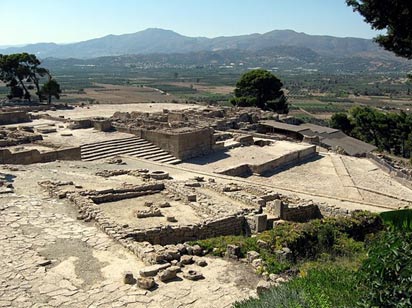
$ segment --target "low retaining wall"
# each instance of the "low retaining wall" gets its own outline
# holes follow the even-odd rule
[[[217,171],[216,173],[231,176],[237,176],[242,177],[250,175],[253,173],[250,167],[250,165],[246,164],[243,164]]]
[[[134,198],[142,196],[160,193],[165,187],[163,183],[157,183],[155,184],[143,185],[125,189],[112,189],[96,192],[98,191],[93,191],[85,193],[82,193],[83,196],[87,196],[96,204],[118,201],[126,199]]]
[[[275,159],[259,165],[250,165],[250,169],[251,169],[253,173],[259,174],[261,175],[267,172],[288,164],[297,163],[301,161],[312,157],[317,155],[316,146],[312,146],[302,150],[293,151]]]
[[[189,241],[227,235],[241,235],[245,221],[244,216],[228,216],[211,221],[207,221],[200,224],[183,226],[172,226],[155,228],[132,233],[129,233],[126,237],[139,242],[147,241],[153,244],[158,244],[163,245],[181,243]]]
[[[409,188],[410,189],[412,189],[412,177],[409,176],[396,169],[384,160],[371,153],[369,153],[365,156],[373,162],[381,169],[387,173],[391,176],[401,184]]]
[[[0,125],[15,124],[19,123],[30,122],[31,120],[30,115],[25,111],[11,111],[1,112],[0,110]]]
[[[58,160],[81,160],[81,156],[80,147],[76,147],[74,148],[70,148],[59,150],[42,153],[35,149],[26,151],[13,153],[6,149],[0,150],[0,164],[20,164],[24,165],[27,164],[40,163],[44,163],[53,161]]]
[[[244,176],[253,173],[261,175],[267,172],[272,171],[277,168],[290,164],[297,163],[306,159],[308,159],[318,154],[316,151],[316,146],[311,146],[307,148],[302,150],[293,151],[284,155],[269,161],[262,164],[256,165],[245,164],[232,167],[223,170],[217,171],[217,173],[232,176]]]
[[[267,203],[267,207],[268,211],[279,218],[283,220],[298,222],[306,222],[313,219],[322,218],[323,216],[318,206],[314,204],[310,204],[301,206],[290,207],[286,204],[285,204],[280,200],[275,200],[275,201]]]

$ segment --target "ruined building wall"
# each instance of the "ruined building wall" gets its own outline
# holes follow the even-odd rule
[[[218,171],[217,173],[222,174],[233,176],[243,176],[252,173],[259,174],[263,174],[266,172],[271,171],[279,167],[289,164],[297,163],[303,160],[308,159],[316,155],[317,155],[316,146],[311,146],[305,149],[291,152],[264,163],[255,165],[247,164],[239,165]]]
[[[208,128],[203,128],[191,131],[179,133],[150,130],[142,130],[141,137],[153,143],[163,149],[169,152],[174,156],[182,160],[204,155],[212,151],[213,139],[213,131]]]
[[[180,132],[160,130],[152,130],[116,125],[117,131],[129,133],[133,134],[150,142],[158,146],[162,149],[168,152],[174,156],[182,160],[204,155],[212,152],[214,143],[213,134],[213,129],[209,128],[203,128],[195,129],[185,132]]]
[[[59,150],[41,153],[37,150],[30,150],[21,152],[11,153],[8,149],[4,149],[0,150],[0,164],[25,164],[42,163],[49,162],[57,160],[80,160],[81,156],[80,147],[76,147],[74,148],[70,148]]]
[[[311,204],[300,206],[290,207],[286,204],[285,204],[280,200],[275,200],[272,202],[268,202],[267,207],[269,212],[274,215],[278,218],[288,221],[302,222],[306,222],[313,219],[322,218],[323,216],[318,206],[319,205]]]
[[[139,242],[147,241],[153,244],[158,244],[163,245],[181,243],[189,241],[227,235],[241,235],[245,222],[244,216],[229,216],[194,225],[161,227],[129,233],[126,237],[131,238]]]
[[[268,171],[270,171],[284,165],[292,163],[296,163],[309,158],[317,154],[316,150],[316,146],[309,146],[311,147],[301,150],[293,151],[275,159],[259,165],[250,165],[250,169],[257,174],[262,174]]]
[[[0,112],[0,125],[15,124],[19,123],[30,122],[31,121],[30,116],[27,112],[23,111],[12,111],[8,112]]]

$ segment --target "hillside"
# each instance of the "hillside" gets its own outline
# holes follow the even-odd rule
[[[24,52],[34,53],[41,58],[53,57],[58,58],[92,58],[106,56],[115,56],[131,54],[150,54],[159,53],[163,54],[178,53],[191,53],[203,51],[218,51],[232,49],[251,52],[265,49],[278,48],[286,46],[309,49],[323,56],[354,56],[387,58],[392,56],[380,48],[371,40],[356,38],[341,38],[329,36],[309,35],[289,30],[276,30],[262,34],[255,34],[227,37],[206,38],[202,37],[188,37],[169,30],[157,29],[146,29],[146,30],[130,34],[112,35],[76,43],[60,45],[53,43],[43,43],[33,44],[22,47],[12,47],[0,49],[0,53],[7,54],[11,53]]]

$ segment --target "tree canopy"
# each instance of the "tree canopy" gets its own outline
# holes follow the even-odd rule
[[[332,116],[330,124],[335,128],[340,129],[349,135],[362,140],[373,144],[380,149],[396,155],[400,155],[406,158],[410,158],[412,154],[412,115],[404,112],[397,113],[393,112],[385,113],[369,107],[356,106],[349,110],[348,114],[344,113],[337,113]]]
[[[46,87],[46,84],[51,82],[53,79],[53,86],[56,90],[56,83],[58,86],[59,93],[53,91],[52,96],[59,98],[57,94],[61,93],[59,84],[51,77],[50,71],[40,66],[41,63],[35,55],[26,53],[18,53],[20,54],[0,55],[0,80],[6,83],[6,86],[10,88],[8,99],[15,98],[25,99],[31,102],[31,95],[30,90],[35,88],[36,90],[35,94],[38,96],[40,103],[45,96],[49,98],[49,104],[51,96],[49,92],[45,93],[42,93],[42,89],[40,83],[41,78],[48,77],[49,81],[45,83],[46,88],[43,86],[44,91],[50,89],[50,85]]]
[[[255,70],[252,70],[242,75],[237,84],[234,92],[235,96],[231,101],[233,105],[241,107],[247,107],[254,106],[266,110],[271,110],[280,113],[288,113],[288,108],[287,99],[282,90],[283,83],[273,74],[266,70],[260,69]]]
[[[362,15],[367,23],[371,24],[372,28],[376,30],[386,30],[386,34],[377,36],[374,40],[387,50],[394,52],[397,55],[405,58],[412,59],[412,2],[408,0],[346,0],[346,3]]]
[[[60,86],[55,79],[49,79],[49,81],[44,84],[41,89],[41,93],[42,97],[43,95],[47,97],[48,102],[50,105],[52,97],[55,97],[56,99],[60,99],[60,97],[61,91]]]

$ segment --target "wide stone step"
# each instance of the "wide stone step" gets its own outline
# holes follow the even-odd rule
[[[158,149],[157,147],[149,144],[150,145],[139,145],[141,146],[131,145],[119,146],[102,149],[96,150],[98,151],[93,151],[81,152],[82,157],[86,157],[95,156],[102,154],[112,153],[116,151],[129,150],[135,151],[137,149],[136,148],[149,151],[151,150]]]
[[[152,154],[145,157],[145,158],[150,159],[154,161],[157,160],[155,159],[166,155],[170,155],[170,154],[164,151],[163,152],[153,153]]]
[[[108,140],[99,142],[90,143],[82,145],[82,147],[92,147],[98,145],[111,144],[119,142],[124,142],[132,140],[140,140],[147,141],[141,138],[135,137],[129,137],[127,138],[112,139]]]
[[[168,153],[163,150],[159,149],[158,150],[154,150],[150,152],[139,154],[134,156],[136,156],[137,157],[149,159],[153,156],[159,155],[161,153]]]
[[[120,150],[122,151],[117,151],[109,153],[96,155],[92,156],[82,157],[82,160],[89,161],[97,160],[102,159],[115,157],[121,155],[127,155],[133,150]]]
[[[104,144],[100,145],[98,144],[91,146],[81,146],[81,151],[84,152],[92,151],[101,150],[109,148],[113,148],[115,146],[137,145],[146,145],[151,144],[144,140],[128,140],[126,141],[122,141],[114,142],[110,144]]]
[[[176,158],[171,155],[165,152],[165,153],[162,154],[164,155],[160,155],[155,157],[150,158],[150,160],[155,161],[161,161],[165,159],[171,158],[175,159]]]
[[[155,146],[149,146],[151,147],[146,147],[141,149],[137,149],[133,152],[128,155],[136,156],[149,154],[154,152],[155,151],[160,151],[158,150],[164,151],[159,148]]]
[[[182,161],[179,159],[175,158],[171,160],[160,161],[158,162],[165,163],[173,165],[180,164]]]
[[[111,158],[121,155],[126,155],[150,160],[163,163],[172,164],[179,164],[181,161],[166,151],[151,143],[144,139],[136,137],[131,137],[129,138],[115,139],[89,144],[81,145],[81,156],[83,161],[92,161]]]

